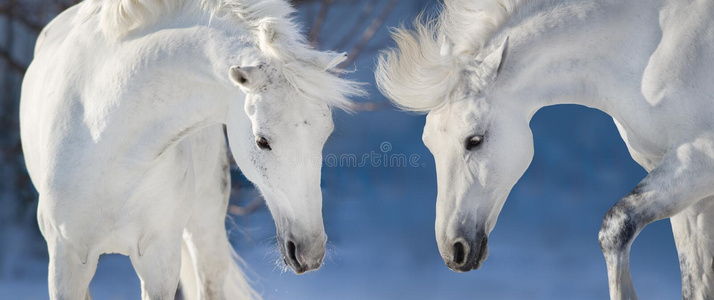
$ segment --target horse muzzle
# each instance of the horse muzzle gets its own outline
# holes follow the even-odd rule
[[[290,233],[284,239],[279,236],[278,241],[284,263],[290,267],[296,274],[302,274],[309,271],[319,269],[322,265],[325,253],[326,242],[327,236],[323,233],[314,238],[298,238]]]
[[[452,239],[446,244],[442,246],[442,256],[446,265],[452,270],[456,272],[467,272],[471,270],[479,269],[487,258],[488,254],[488,236],[484,233],[479,233],[471,239],[461,236]]]

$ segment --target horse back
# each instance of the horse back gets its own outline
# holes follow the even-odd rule
[[[35,47],[35,56],[44,49],[60,42],[67,36],[72,27],[72,24],[76,16],[81,4],[76,4],[59,14],[44,27],[38,36]]]

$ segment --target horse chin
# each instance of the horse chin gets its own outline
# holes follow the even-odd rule
[[[313,264],[299,264],[289,259],[284,255],[283,256],[283,261],[286,266],[290,267],[291,270],[297,275],[301,275],[306,273],[312,271],[318,270],[322,265],[322,260],[319,261]]]
[[[317,270],[321,267],[321,263],[320,265],[312,266],[304,266],[300,265],[300,266],[290,263],[286,260],[284,260],[285,264],[290,267],[291,270],[297,275],[301,275],[311,271],[315,271]]]
[[[489,244],[485,244],[483,247],[482,251],[481,251],[479,259],[476,262],[473,268],[473,270],[477,270],[477,269],[481,268],[481,267],[488,257],[489,250],[488,245]]]

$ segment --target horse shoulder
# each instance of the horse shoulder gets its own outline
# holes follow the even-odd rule
[[[714,3],[707,1],[668,1],[660,11],[661,41],[651,58],[643,76],[642,85],[643,94],[652,105],[664,105],[681,106],[683,101],[690,102],[700,100],[706,100],[704,104],[710,104],[714,93],[714,88],[710,83],[710,79],[714,74],[714,59],[710,56],[714,48],[714,7]],[[666,104],[667,99],[674,103]],[[700,112],[703,107],[696,107]]]
[[[661,156],[653,155],[649,155],[639,150],[635,147],[638,145],[638,138],[632,137],[632,136],[623,125],[613,118],[615,124],[617,129],[626,145],[627,148],[633,160],[636,162],[646,170],[649,171],[655,168],[657,164],[662,160]]]
[[[48,68],[49,62],[53,62],[51,52],[58,47],[67,36],[72,28],[72,23],[81,4],[72,7],[66,10],[56,17],[47,25],[43,29],[39,35],[35,46],[33,62],[30,65],[23,79],[20,107],[20,114],[22,143],[25,154],[28,170],[34,182],[36,176],[33,176],[34,170],[37,167],[35,163],[39,156],[36,152],[39,141],[38,130],[43,120],[46,120],[41,115],[45,109],[41,103],[48,90],[46,81],[48,72]]]

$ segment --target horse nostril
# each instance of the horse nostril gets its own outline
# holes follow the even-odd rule
[[[287,254],[290,260],[299,266],[300,264],[297,258],[297,251],[295,243],[291,241],[288,241],[287,246]]]
[[[461,265],[465,262],[466,254],[465,248],[462,242],[458,242],[454,243],[453,260],[454,264]]]

